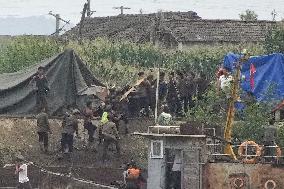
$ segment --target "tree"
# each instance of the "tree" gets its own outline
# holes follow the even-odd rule
[[[263,137],[266,125],[268,125],[268,121],[272,118],[271,110],[276,106],[277,103],[278,102],[272,99],[268,101],[262,102],[257,102],[253,100],[244,98],[243,101],[245,104],[245,108],[241,111],[236,110],[235,115],[234,124],[232,132],[232,141],[237,142],[237,141],[242,142],[248,140],[254,140],[259,144],[263,144]],[[223,93],[218,94],[212,82],[211,85],[204,95],[202,99],[196,101],[195,107],[191,109],[187,116],[188,121],[193,121],[206,125],[204,126],[214,127],[220,129],[223,133],[226,122],[227,114],[227,102],[226,98]],[[278,133],[277,144],[284,147],[284,126],[281,126]],[[273,86],[264,94],[267,96],[273,95]],[[219,137],[223,137],[221,134]]]
[[[258,19],[258,15],[253,11],[248,9],[244,12],[246,13],[243,13],[239,14],[241,20],[244,21],[256,21]]]
[[[266,53],[276,53],[276,52],[280,53],[284,53],[284,27],[278,26],[276,27],[274,27],[267,35],[265,40],[264,47],[266,51]]]

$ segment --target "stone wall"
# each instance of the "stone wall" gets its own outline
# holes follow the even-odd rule
[[[163,158],[151,158],[151,149],[149,149],[148,170],[148,189],[153,189],[151,188],[159,189],[163,189],[168,181],[167,180],[167,166],[168,162],[166,150],[181,150],[182,166],[181,164],[182,170],[182,180],[181,180],[183,188],[201,189],[202,177],[202,164],[207,161],[206,150],[205,137],[191,137],[187,136],[185,137],[176,135],[174,136],[152,136],[146,137],[152,140],[163,140],[163,151],[164,155]]]
[[[276,184],[276,189],[280,189],[284,188],[284,171],[283,167],[275,167],[271,165],[267,164],[253,164],[231,163],[209,163],[204,166],[203,183],[203,189],[236,189],[233,182],[237,179],[243,179],[244,183],[242,187],[238,187],[241,189],[264,189],[266,181],[273,180]],[[235,182],[240,182],[239,180]]]

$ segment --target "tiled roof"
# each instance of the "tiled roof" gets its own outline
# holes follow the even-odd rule
[[[263,42],[267,33],[276,23],[271,21],[254,21],[226,20],[212,20],[202,19],[194,12],[167,12],[162,14],[164,15],[163,23],[161,32],[165,31],[170,34],[179,42],[236,42]],[[141,14],[139,15],[125,15],[109,17],[103,17],[87,18],[84,22],[82,30],[82,36],[85,38],[94,39],[98,37],[105,37],[114,40],[128,40],[134,42],[142,42],[149,41],[151,32],[153,32],[157,18],[156,14]],[[69,37],[73,37],[78,35],[78,30],[79,26],[78,25],[63,35]]]
[[[276,22],[266,21],[251,21],[247,22],[238,20],[207,20],[201,19],[199,20],[170,20],[164,22],[165,27],[168,28],[178,41],[185,42],[260,42],[264,41],[268,31],[276,24]]]

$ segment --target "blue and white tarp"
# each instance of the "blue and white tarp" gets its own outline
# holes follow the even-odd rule
[[[267,100],[271,99],[280,100],[284,99],[284,55],[279,53],[267,55],[259,56],[253,56],[247,61],[242,64],[241,74],[242,72],[241,88],[245,91],[252,92],[258,101]],[[224,61],[224,68],[234,72],[235,65],[240,60],[241,55],[230,53],[225,56]]]

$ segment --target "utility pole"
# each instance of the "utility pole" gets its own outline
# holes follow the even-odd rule
[[[56,30],[54,34],[57,36],[59,36],[60,31],[62,30],[64,26],[61,28],[60,27],[60,21],[65,22],[63,23],[69,24],[70,22],[71,21],[67,21],[61,18],[60,15],[61,14],[53,14],[51,10],[49,13],[49,15],[50,15],[55,17],[56,19]]]
[[[56,34],[54,35],[59,36],[59,32],[60,22],[60,15],[59,14],[55,14],[56,22]]]
[[[87,16],[90,17],[91,15],[91,0],[87,0]]]
[[[128,7],[121,6],[119,7],[113,7],[113,9],[120,9],[121,13],[121,15],[124,15],[124,10],[128,9],[132,9]]]
[[[272,21],[275,21],[276,19],[277,13],[275,9],[271,12],[272,17]]]
[[[154,30],[154,36],[155,36],[153,40],[154,45],[157,47],[159,47],[159,45],[160,41],[159,41],[162,31],[164,28],[164,13],[161,11],[160,11],[156,13],[155,25]]]
[[[82,14],[79,27],[79,38],[81,38],[82,34],[83,23],[84,23],[86,12],[88,9],[88,3],[85,3],[84,5]]]

